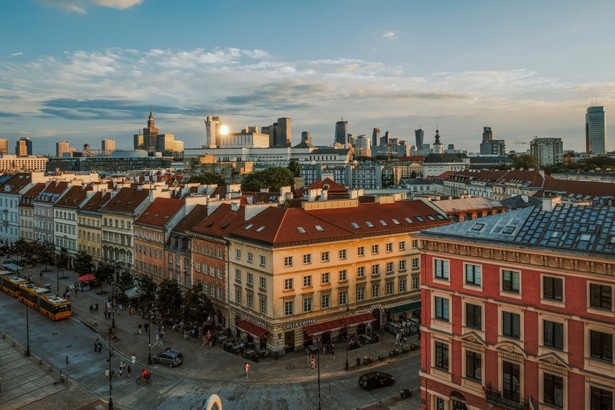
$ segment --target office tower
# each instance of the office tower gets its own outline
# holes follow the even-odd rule
[[[216,116],[207,116],[205,123],[206,129],[207,147],[212,148],[218,148],[218,137],[220,126],[221,126],[220,117]]]
[[[302,134],[301,139],[301,143],[303,143],[307,145],[311,145],[312,143],[311,133],[308,131],[303,131]]]
[[[535,137],[530,144],[530,154],[538,159],[539,166],[552,165],[563,162],[563,143],[561,138],[541,138]]]
[[[335,129],[335,138],[334,143],[339,144],[345,146],[347,143],[347,129],[348,121],[343,121],[343,119],[340,121],[336,122]]]
[[[505,140],[498,140],[494,139],[494,133],[492,127],[483,127],[483,134],[482,141],[480,144],[480,155],[506,155],[506,149]]]
[[[273,146],[280,147],[287,147],[291,146],[291,118],[283,117],[278,119],[275,128],[275,138]]]
[[[9,140],[7,139],[0,139],[0,155],[4,155],[8,154],[8,148]]]
[[[390,138],[389,131],[386,131],[384,136],[380,138],[380,144],[378,145],[385,146],[386,146],[390,144]]]
[[[156,152],[164,153],[168,155],[174,151],[174,143],[175,141],[174,134],[157,134]]]
[[[148,119],[147,127],[142,129],[142,134],[134,134],[134,149],[143,149],[151,153],[156,151],[157,139],[158,134],[159,130],[155,126],[155,121],[151,110]]]
[[[424,131],[420,128],[415,130],[415,142],[416,148],[417,150],[421,150],[423,148],[424,140]]]
[[[16,143],[15,154],[20,157],[24,157],[27,156],[32,155],[33,150],[32,149],[32,142],[29,138],[25,137],[21,137]]]
[[[103,139],[101,143],[101,148],[104,152],[109,154],[116,150],[116,141],[113,139]]]
[[[372,136],[371,145],[375,147],[376,146],[378,146],[380,137],[380,129],[378,128],[374,128],[372,134]]]
[[[592,106],[587,108],[586,119],[586,150],[587,154],[602,155],[606,154],[607,150],[607,133],[604,108],[603,106]]]
[[[359,135],[354,142],[354,146],[357,157],[371,157],[371,152],[370,139],[365,135]]]
[[[64,140],[56,143],[56,157],[63,157],[65,153],[66,154],[70,153],[70,144],[68,141]]]

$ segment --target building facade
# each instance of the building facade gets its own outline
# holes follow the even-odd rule
[[[555,165],[555,164],[563,162],[563,143],[561,138],[541,138],[535,137],[530,144],[530,154],[538,159],[539,166]]]
[[[607,133],[605,113],[603,106],[592,106],[587,108],[585,125],[586,137],[586,153],[590,155],[605,155],[607,152]]]

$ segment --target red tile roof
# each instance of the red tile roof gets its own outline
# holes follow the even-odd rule
[[[207,205],[198,204],[174,227],[173,232],[182,233],[190,229],[194,226],[198,224],[207,217]]]
[[[6,194],[18,194],[21,189],[22,189],[30,183],[31,183],[31,173],[17,173],[9,178],[4,184],[0,185],[0,192]]]
[[[87,192],[91,190],[91,185],[86,186],[74,186],[68,189],[64,195],[56,202],[54,206],[59,207],[78,208],[81,203],[85,200],[87,196]]]
[[[558,194],[564,197],[577,197],[578,200],[604,196],[615,196],[615,184],[604,182],[586,181],[564,180],[551,178],[545,181],[543,192]],[[537,195],[543,196],[542,193],[537,193]]]
[[[88,212],[99,212],[102,207],[111,197],[111,192],[97,192],[81,207],[81,211]]]
[[[123,188],[109,201],[104,206],[102,210],[110,212],[122,212],[133,213],[149,196],[149,191],[146,189],[139,189],[133,187],[129,188]]]
[[[32,200],[36,199],[41,192],[42,192],[45,187],[45,183],[37,183],[32,187],[27,191],[27,192],[22,195],[20,203],[20,206],[27,206],[31,207],[32,205]]]
[[[226,203],[222,203],[209,216],[205,218],[198,224],[191,229],[192,232],[219,237],[223,237],[233,231],[238,226],[245,222],[245,206],[240,206],[237,210],[233,210],[233,205]]]
[[[163,227],[167,224],[169,220],[181,210],[184,205],[184,201],[176,198],[156,198],[144,211],[136,221],[137,224],[150,225],[150,226]]]

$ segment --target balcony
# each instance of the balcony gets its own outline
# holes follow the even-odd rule
[[[498,391],[490,389],[485,392],[487,402],[501,407],[508,410],[527,410],[529,407],[527,402],[520,400],[519,393],[512,393],[510,398],[506,398],[503,392]],[[514,401],[512,398],[518,399]],[[507,396],[510,397],[508,393]]]

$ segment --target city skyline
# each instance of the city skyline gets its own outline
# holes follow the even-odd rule
[[[535,136],[562,138],[565,149],[585,151],[585,113],[590,104],[604,106],[608,128],[613,125],[609,110],[615,100],[615,85],[612,81],[613,57],[607,51],[615,30],[608,18],[615,12],[615,4],[604,1],[588,4],[555,1],[496,4],[484,1],[462,4],[450,1],[431,3],[396,0],[338,0],[292,4],[275,0],[260,4],[243,0],[210,4],[197,1],[170,2],[161,0],[28,0],[17,2],[0,0],[2,10],[0,36],[5,39],[0,45],[0,138],[9,138],[11,148],[19,137],[31,137],[35,154],[53,154],[56,142],[66,140],[79,149],[87,142],[97,147],[102,139],[116,139],[118,149],[131,147],[134,133],[142,127],[151,107],[162,132],[175,134],[189,148],[206,144],[205,118],[213,113],[227,123],[233,133],[248,126],[267,127],[283,116],[293,119],[292,146],[300,143],[302,131],[309,131],[315,145],[328,145],[334,142],[336,121],[348,121],[348,133],[370,137],[374,127],[414,145],[414,129],[423,128],[426,143],[433,143],[436,129],[440,130],[443,144],[478,153],[484,126],[493,127],[495,138],[506,140],[508,150],[525,151]]]

